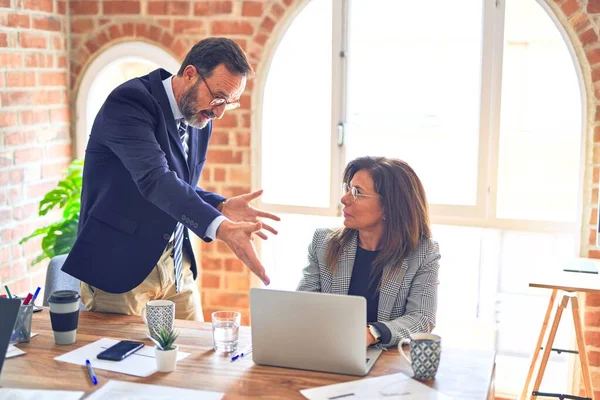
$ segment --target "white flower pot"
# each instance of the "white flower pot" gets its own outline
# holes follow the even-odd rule
[[[155,354],[157,365],[157,370],[160,372],[172,372],[176,370],[177,358],[178,346],[175,346],[173,349],[165,351],[161,350],[157,347],[155,347]]]

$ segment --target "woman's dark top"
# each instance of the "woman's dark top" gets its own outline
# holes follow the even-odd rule
[[[381,280],[382,274],[380,270],[372,280],[371,273],[373,262],[379,253],[379,251],[371,251],[363,249],[357,245],[357,251],[348,292],[349,295],[363,296],[367,302],[367,323],[372,323],[377,321],[377,317],[379,298],[379,292],[377,288]]]

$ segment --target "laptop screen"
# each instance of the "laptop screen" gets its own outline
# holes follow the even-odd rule
[[[1,374],[6,355],[7,350],[21,303],[21,299],[12,299],[0,298],[0,374]]]

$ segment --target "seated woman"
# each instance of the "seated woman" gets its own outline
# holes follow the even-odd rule
[[[440,256],[438,244],[431,239],[427,202],[423,186],[413,169],[406,163],[397,159],[381,157],[363,157],[350,161],[345,170],[343,180],[344,227],[336,230],[317,229],[309,248],[309,264],[303,271],[303,277],[296,290],[364,296],[367,303],[367,345],[379,343],[383,346],[393,346],[412,333],[429,332],[434,328],[437,304],[438,269]]]

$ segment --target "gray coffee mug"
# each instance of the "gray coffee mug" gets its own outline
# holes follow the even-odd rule
[[[399,352],[408,362],[411,366],[413,370],[415,378],[423,380],[433,379],[437,372],[439,366],[441,355],[441,337],[434,334],[424,333],[412,334],[409,338],[401,341],[399,345]],[[402,348],[403,343],[410,343],[410,359],[407,357]]]

